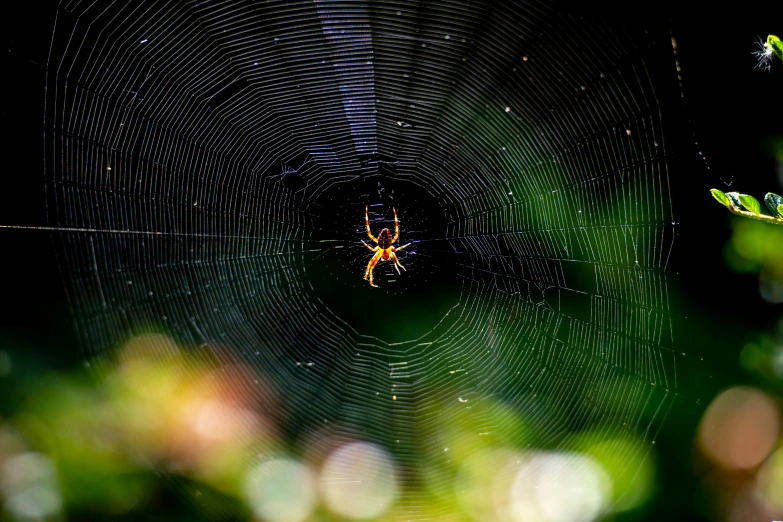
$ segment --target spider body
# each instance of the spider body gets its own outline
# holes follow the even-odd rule
[[[365,220],[368,237],[377,245],[373,247],[362,241],[365,246],[375,254],[369,262],[366,269],[364,279],[369,280],[370,286],[377,287],[373,281],[373,271],[379,260],[391,260],[394,264],[395,268],[399,275],[401,266],[405,271],[405,267],[400,264],[395,252],[407,247],[410,243],[397,248],[392,245],[397,241],[399,235],[399,222],[396,214],[396,210],[393,208],[395,219],[395,233],[393,237],[389,228],[383,228],[377,238],[372,234],[369,222],[368,211],[368,207],[365,208]]]
[[[378,247],[382,249],[387,249],[391,246],[393,242],[390,230],[387,228],[383,228],[377,238]],[[384,259],[388,259],[385,256]]]

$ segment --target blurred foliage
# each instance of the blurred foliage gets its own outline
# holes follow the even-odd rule
[[[605,469],[612,470],[613,487],[612,498],[616,511],[621,512],[634,509],[646,503],[652,498],[655,488],[656,473],[653,452],[633,438],[595,432],[588,432],[574,437],[573,448],[582,453],[590,456],[598,462],[602,464]]]
[[[750,340],[745,345],[740,353],[740,363],[743,369],[750,375],[759,379],[761,384],[783,397],[783,317],[777,324],[777,329],[770,332],[756,333],[750,335]]]
[[[415,468],[424,470],[424,481],[408,483],[394,478],[407,473],[376,466],[394,466],[389,450],[370,444],[333,441],[329,455],[316,452],[298,461],[276,429],[269,401],[259,401],[242,383],[250,379],[257,384],[261,377],[235,365],[206,365],[162,334],[149,333],[130,340],[113,359],[94,359],[88,366],[102,376],[98,381],[83,369],[69,374],[41,374],[26,382],[27,395],[13,416],[0,425],[0,520],[122,520],[155,519],[161,499],[178,497],[190,500],[161,519],[197,519],[196,511],[230,520],[261,520],[287,522],[360,518],[360,506],[368,513],[378,505],[393,502],[372,520],[390,520],[402,514],[393,501],[401,488],[425,502],[425,509],[458,520],[494,521],[518,520],[521,512],[530,520],[560,520],[566,514],[585,509],[585,521],[640,508],[650,500],[655,479],[649,444],[629,434],[620,436],[593,429],[575,432],[566,448],[547,448],[546,434],[532,432],[518,412],[502,403],[461,401],[442,405],[431,448],[423,451]],[[547,491],[579,487],[557,504],[537,490]],[[332,479],[334,473],[361,476],[357,483]],[[13,366],[10,356],[2,351],[2,369]],[[561,466],[573,467],[571,474],[551,473]],[[487,430],[486,426],[502,427],[509,437]]]
[[[725,249],[726,262],[734,271],[760,274],[759,284],[762,297],[770,303],[783,303],[783,228],[775,227],[762,223],[746,220],[734,220],[732,223],[733,233]]]

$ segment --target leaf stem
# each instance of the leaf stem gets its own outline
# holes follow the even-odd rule
[[[751,212],[739,209],[733,205],[729,205],[727,208],[733,213],[744,217],[782,226],[783,226],[783,220],[775,217],[762,214],[755,214]]]

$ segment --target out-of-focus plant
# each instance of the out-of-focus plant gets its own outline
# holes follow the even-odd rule
[[[268,451],[273,443],[274,430],[270,421],[260,413],[265,408],[255,403],[253,385],[259,393],[264,387],[241,366],[229,363],[215,369],[202,364],[180,352],[176,344],[163,335],[147,335],[133,340],[120,352],[119,363],[107,382],[117,419],[128,439],[156,464],[195,477],[229,493],[238,492],[244,471],[237,468],[251,452]]]
[[[592,458],[603,466],[611,478],[612,482],[611,504],[614,512],[623,512],[637,509],[649,501],[655,488],[655,470],[654,455],[649,449],[649,445],[644,444],[635,437],[618,435],[599,431],[592,431],[579,434],[571,442],[579,452]]]
[[[759,281],[761,295],[767,301],[773,303],[783,303],[783,228],[767,226],[758,222],[746,220],[736,220],[732,223],[733,229],[733,234],[725,249],[726,262],[734,271],[760,274]]]
[[[766,194],[764,199],[765,203],[770,211],[772,215],[761,214],[761,207],[759,202],[753,196],[733,192],[725,193],[717,189],[711,189],[712,196],[720,203],[726,207],[733,213],[748,218],[779,225],[783,225],[783,197],[777,194],[771,192]]]
[[[258,381],[235,366],[211,367],[184,353],[166,335],[148,334],[133,339],[120,350],[115,361],[102,361],[104,377],[99,384],[84,376],[49,375],[35,382],[35,390],[13,420],[16,445],[0,443],[0,513],[4,505],[12,520],[31,518],[24,513],[35,512],[29,506],[43,501],[30,498],[29,489],[43,495],[40,484],[26,485],[31,479],[18,483],[1,478],[18,476],[21,469],[31,469],[30,476],[41,476],[48,469],[56,470],[56,480],[47,481],[47,501],[54,506],[56,498],[66,512],[89,513],[102,516],[118,516],[145,502],[161,484],[155,473],[160,471],[191,482],[199,495],[222,496],[230,514],[247,512],[239,500],[250,465],[260,451],[269,451],[276,443],[272,423],[260,413],[264,409],[257,405],[249,383],[257,385]]]
[[[714,507],[720,514],[716,518],[733,522],[765,522],[783,517],[783,505],[780,501],[781,470],[781,443],[781,413],[779,403],[775,396],[758,388],[747,386],[734,386],[725,390],[716,397],[706,409],[699,426],[696,439],[697,459],[697,473],[703,476],[705,486],[717,500]]]
[[[760,377],[765,385],[783,396],[783,318],[781,318],[776,329],[770,332],[758,333],[753,335],[743,348],[740,354],[740,364],[749,374]]]
[[[189,353],[163,334],[144,334],[129,341],[115,356],[89,361],[102,377],[97,381],[81,373],[45,376],[34,380],[34,390],[14,418],[0,422],[0,521],[83,519],[135,520],[149,512],[172,481],[212,516],[224,519],[287,522],[354,520],[390,521],[409,516],[409,506],[398,501],[404,494],[414,496],[426,518],[499,522],[518,520],[592,522],[640,508],[648,501],[655,484],[650,444],[630,433],[611,433],[597,424],[578,431],[561,446],[553,447],[542,430],[533,428],[518,410],[499,402],[450,399],[440,408],[443,413],[421,448],[415,468],[425,470],[416,481],[389,448],[318,427],[298,440],[284,437],[277,425],[285,412],[274,402],[276,393],[261,375],[233,361],[205,364],[198,351]]]

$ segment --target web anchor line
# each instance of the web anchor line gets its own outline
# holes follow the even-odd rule
[[[131,235],[164,236],[203,238],[238,239],[272,241],[308,242],[315,243],[342,241],[335,239],[317,239],[285,238],[273,237],[206,234],[154,231],[144,231],[121,229],[110,229],[67,227],[33,226],[19,225],[0,225],[0,229],[23,230],[82,233],[124,234]]]

